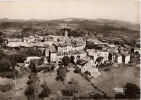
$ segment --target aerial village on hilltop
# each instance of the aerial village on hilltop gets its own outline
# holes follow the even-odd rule
[[[31,100],[31,98],[38,98],[38,95],[42,93],[40,89],[39,84],[45,84],[49,85],[50,90],[47,91],[45,97],[44,95],[41,97],[60,98],[70,98],[68,96],[74,96],[74,93],[78,98],[82,96],[85,91],[92,93],[94,91],[100,91],[93,94],[95,95],[100,92],[102,97],[109,98],[115,95],[116,91],[114,86],[119,84],[118,82],[114,85],[111,83],[120,80],[116,75],[120,75],[125,74],[121,68],[125,70],[127,66],[134,64],[132,61],[132,55],[135,55],[138,59],[140,51],[137,47],[130,51],[127,46],[127,48],[120,45],[109,43],[104,40],[102,41],[97,39],[95,36],[91,37],[86,36],[82,37],[83,36],[77,37],[69,36],[69,28],[63,28],[63,36],[51,35],[47,35],[43,36],[35,35],[19,38],[7,38],[1,46],[4,50],[4,54],[10,54],[9,52],[15,53],[15,51],[20,53],[22,51],[31,50],[25,53],[34,53],[26,57],[26,59],[22,59],[22,61],[20,57],[15,58],[21,62],[16,64],[15,69],[22,78],[18,78],[18,76],[14,76],[14,87],[15,87],[14,91],[20,95],[23,95],[23,93]],[[104,84],[102,86],[101,84],[105,81],[111,77],[112,75],[112,81],[109,81],[112,87],[108,89],[109,85],[105,90]],[[35,88],[34,96],[28,95],[29,88]],[[70,82],[71,81],[75,83],[74,87],[64,89],[65,86],[69,86]],[[81,83],[77,83],[81,89],[77,89],[76,91],[72,91],[78,86],[76,86],[76,80]],[[25,80],[25,82],[20,83],[19,80]],[[62,85],[57,81],[61,79]],[[92,87],[96,90],[89,91]],[[32,77],[33,78],[37,79],[31,82]],[[86,89],[83,92],[78,90],[84,89]],[[97,88],[96,85],[100,86],[101,89]],[[23,52],[21,57],[25,57]],[[135,64],[135,66],[139,67],[139,64]],[[113,88],[113,92],[111,94],[111,88]],[[37,50],[41,52],[33,52]],[[120,70],[121,74],[116,70]],[[131,70],[128,72],[132,74]],[[30,79],[28,81],[27,75]],[[28,82],[29,86],[25,84]],[[17,95],[13,97],[18,98]],[[38,72],[35,74],[35,70]],[[77,96],[76,94],[80,92]],[[66,97],[62,97],[62,95],[65,96]],[[86,87],[84,88],[84,84]],[[129,80],[128,78],[125,79]],[[65,92],[70,91],[72,92]],[[84,77],[84,79],[81,78]],[[110,71],[112,72],[107,72]]]
[[[6,48],[11,49],[18,48],[16,47],[25,48],[30,48],[39,49],[43,52],[40,53],[42,53],[40,57],[34,56],[30,56],[25,60],[24,64],[26,67],[29,66],[30,62],[31,61],[35,59],[38,60],[42,58],[43,58],[44,64],[49,64],[54,63],[58,65],[58,64],[62,62],[62,59],[64,56],[73,57],[75,63],[77,63],[81,70],[82,68],[83,70],[82,72],[88,71],[92,73],[93,71],[98,69],[98,67],[96,66],[109,63],[115,64],[115,66],[118,64],[126,64],[130,63],[130,54],[129,50],[118,45],[111,44],[101,41],[100,41],[95,37],[87,37],[72,37],[74,36],[69,37],[68,35],[69,33],[67,28],[64,28],[64,36],[55,36],[51,35],[45,36],[41,36],[35,35],[27,37],[23,37],[22,39],[14,38],[15,39],[9,38],[8,37],[7,41],[5,41],[6,45]],[[96,48],[89,49],[87,46],[89,42],[94,44]],[[134,52],[140,52],[140,50],[138,49],[134,49]],[[12,33],[14,31],[13,29]]]

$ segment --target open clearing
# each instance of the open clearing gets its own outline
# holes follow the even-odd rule
[[[118,67],[114,67],[109,70],[111,71],[104,71],[100,70],[101,72],[101,76],[98,77],[91,80],[93,83],[94,84],[101,90],[102,90],[108,94],[110,96],[114,96],[116,92],[115,93],[114,88],[118,87],[121,88],[125,85],[126,85],[127,82],[135,84],[138,86],[139,86],[140,82],[139,77],[140,69],[134,66],[123,65],[123,66]]]

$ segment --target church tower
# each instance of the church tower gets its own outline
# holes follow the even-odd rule
[[[65,27],[64,32],[65,30],[64,35],[67,39],[68,35],[68,31]]]

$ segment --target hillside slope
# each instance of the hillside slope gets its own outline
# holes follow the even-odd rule
[[[122,40],[126,42],[129,42],[139,38],[140,36],[140,26],[139,24],[135,24],[124,21],[115,20],[103,19],[92,19],[74,18],[68,18],[64,19],[48,20],[38,20],[34,19],[30,20],[20,20],[2,19],[0,21],[0,29],[4,30],[12,28],[20,29],[24,30],[22,32],[23,37],[26,33],[26,36],[34,34],[46,35],[50,34],[57,35],[63,35],[62,30],[60,26],[62,24],[66,24],[70,29],[70,34],[68,35],[75,36],[84,36],[87,34],[90,36],[94,36],[92,35],[99,37],[99,36],[110,40],[111,39],[118,40],[118,39]]]

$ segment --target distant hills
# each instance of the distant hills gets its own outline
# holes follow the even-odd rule
[[[135,30],[139,30],[140,29],[140,25],[138,24],[131,23],[126,21],[117,20],[105,19],[91,19],[77,18],[71,18],[59,19],[51,20],[37,19],[23,20],[18,19],[14,19],[2,18],[4,19],[0,19],[0,23],[5,22],[55,22],[70,23],[75,23],[73,24],[77,23],[75,24],[79,23],[78,24],[83,22],[86,23],[86,22],[100,25],[104,25],[105,24],[117,27],[123,27],[130,28]]]
[[[106,25],[104,24],[116,27],[124,27],[130,29],[136,30],[140,30],[140,25],[139,24],[135,24],[130,22],[118,20],[104,19],[91,19],[77,18],[65,18],[67,19],[62,19],[52,20],[50,20],[55,22],[56,20],[56,22],[69,23],[79,24],[80,23],[90,23],[94,25],[94,24],[97,25]]]
[[[120,39],[126,42],[129,42],[134,41],[134,40],[139,38],[140,36],[140,24],[136,24],[125,21],[118,20],[104,19],[93,19],[75,18],[70,18],[60,19],[48,20],[38,19],[24,20],[12,19],[2,18],[4,19],[0,19],[0,29],[14,28],[19,29],[23,29],[23,35],[26,33],[31,34],[29,35],[36,34],[40,34],[45,35],[49,34],[62,35],[62,30],[59,30],[59,28],[61,28],[60,24],[67,24],[70,28],[70,32],[68,33],[72,36],[83,36],[86,34],[90,35],[88,36],[93,36],[93,35],[97,36],[101,35],[104,38],[106,38],[110,40],[113,39],[115,40]],[[133,43],[134,45],[134,42]]]

